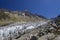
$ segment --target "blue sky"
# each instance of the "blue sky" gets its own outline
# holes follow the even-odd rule
[[[0,8],[2,8],[10,10],[17,10],[22,11],[27,9],[28,10],[33,13],[38,13],[36,14],[42,15],[48,18],[52,18],[55,17],[60,14],[60,0],[0,0]]]

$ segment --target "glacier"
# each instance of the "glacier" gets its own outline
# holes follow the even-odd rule
[[[37,27],[48,23],[49,22],[51,21],[49,20],[47,21],[34,22],[22,23],[16,23],[8,25],[9,26],[0,27],[0,40],[10,40],[22,35],[23,34],[25,34],[23,33],[27,31],[26,30],[37,28],[39,28]]]

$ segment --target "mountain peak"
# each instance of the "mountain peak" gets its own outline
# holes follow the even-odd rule
[[[60,13],[59,15],[56,17],[60,17]]]

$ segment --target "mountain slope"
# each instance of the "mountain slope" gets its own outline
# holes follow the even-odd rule
[[[19,11],[10,11],[3,9],[1,9],[0,12],[0,40],[60,40],[59,38],[60,36],[60,15],[57,17],[53,19],[48,20],[50,19],[48,19],[43,16],[31,13],[32,12],[26,11],[21,12]],[[58,35],[59,35],[59,36],[58,37]]]
[[[33,22],[21,23],[16,23],[12,24],[2,27],[0,27],[0,32],[1,36],[0,34],[0,40],[4,40],[2,39],[7,40],[17,39],[26,34],[27,34],[35,29],[36,30],[40,30],[36,28],[40,28],[40,26],[45,25],[49,22],[51,21],[49,20],[48,20],[46,21]],[[46,27],[41,27],[44,28]],[[36,35],[35,31],[34,32]],[[9,35],[10,35],[10,36],[9,37]],[[29,34],[29,36],[30,36],[30,35]]]
[[[5,25],[16,22],[34,22],[44,20],[48,20],[46,18],[42,16],[36,15],[27,11],[20,12],[18,11],[9,11],[4,9],[0,9],[0,25]]]

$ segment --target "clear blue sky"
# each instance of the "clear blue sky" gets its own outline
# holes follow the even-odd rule
[[[60,0],[0,0],[0,8],[2,8],[10,10],[19,10],[23,11],[23,10],[27,9],[31,12],[39,14],[44,16],[48,18],[56,17],[59,13],[60,15]]]

